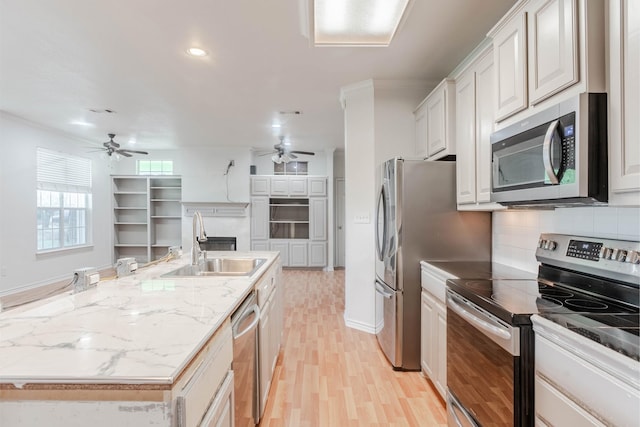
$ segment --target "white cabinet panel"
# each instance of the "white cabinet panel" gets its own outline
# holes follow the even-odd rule
[[[447,353],[446,348],[447,341],[446,340],[446,306],[442,303],[436,300],[435,307],[434,318],[436,334],[436,339],[437,345],[434,351],[435,366],[437,367],[434,373],[435,379],[434,383],[441,396],[445,399],[446,393],[446,375],[447,371],[446,367],[447,363],[446,358]]]
[[[286,267],[290,265],[289,262],[289,241],[276,241],[272,240],[268,243],[271,251],[276,251],[280,252],[280,256],[282,261],[282,265]]]
[[[610,77],[609,134],[610,154],[609,164],[610,184],[610,204],[640,206],[640,146],[638,142],[640,129],[640,2],[633,0],[610,0],[609,9],[610,47],[609,51]]]
[[[289,196],[289,182],[287,177],[271,177],[270,182],[270,195],[281,196]]]
[[[422,291],[421,296],[421,366],[423,373],[427,375],[430,379],[434,377],[433,367],[434,363],[433,359],[434,355],[434,350],[432,346],[434,309],[434,301],[427,291]]]
[[[254,251],[269,251],[269,241],[267,240],[260,240],[256,241],[252,241],[251,244],[251,250]]]
[[[323,177],[308,177],[308,193],[311,198],[316,196],[321,197],[327,197],[327,178]]]
[[[208,411],[205,415],[200,426],[203,427],[234,427],[234,422],[233,414],[234,406],[234,385],[233,387],[234,376],[233,371],[229,371],[225,380],[218,391],[215,398]]]
[[[316,267],[323,267],[327,265],[327,242],[319,242],[309,241],[309,266]]]
[[[307,189],[307,177],[289,177],[289,195],[298,197],[301,196],[307,196],[308,192]]]
[[[293,241],[289,243],[289,266],[294,267],[304,267],[308,265],[308,244],[305,240],[301,242]]]
[[[446,290],[446,280],[453,276],[444,276],[434,271],[426,265],[422,263],[421,268],[421,360],[422,370],[430,379],[444,400],[446,396],[446,307],[444,301]]]
[[[528,7],[529,48],[528,53],[529,81],[529,93],[532,104],[536,104],[542,100],[577,82],[579,78],[578,69],[578,50],[577,9],[576,0],[533,0]]]
[[[418,107],[414,113],[415,123],[415,146],[414,150],[416,157],[423,158],[427,158],[427,124],[426,109],[426,105],[423,101]]]
[[[492,55],[486,55],[477,65],[475,69],[475,91],[476,95],[475,106],[476,166],[476,203],[486,203],[490,202],[491,185],[491,160],[492,154],[490,136],[494,129],[495,106],[494,101],[494,67]]]
[[[455,138],[453,122],[455,111],[454,109],[455,103],[454,82],[449,79],[445,79],[429,94],[425,101],[426,109],[426,116],[427,154],[430,159],[437,159],[448,155],[455,154]]]
[[[251,199],[251,240],[265,240],[269,239],[269,197],[255,197]]]
[[[251,176],[251,195],[254,196],[256,195],[267,196],[270,194],[270,178],[267,176]]]
[[[327,198],[311,198],[309,201],[309,219],[310,223],[309,238],[312,240],[327,240]]]
[[[490,136],[494,129],[494,75],[493,56],[490,47],[486,47],[469,59],[470,64],[456,79],[456,145],[457,202],[459,210],[491,210],[502,209],[499,205],[490,203],[491,187],[491,147]]]
[[[475,135],[476,131],[475,92],[475,74],[473,68],[468,71],[456,81],[456,143],[458,153],[456,159],[457,185],[457,204],[476,203],[476,140]]]
[[[527,95],[526,54],[526,13],[516,16],[494,35],[494,63],[496,68],[495,75],[496,86],[495,90],[496,98],[496,120],[501,120],[513,114],[526,108],[528,104]]]

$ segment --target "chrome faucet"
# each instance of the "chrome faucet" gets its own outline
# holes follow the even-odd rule
[[[192,265],[198,265],[200,256],[203,252],[200,247],[199,243],[207,241],[207,236],[205,231],[202,217],[199,211],[195,211],[193,218],[193,243],[191,253],[192,261]],[[199,223],[199,228],[197,231],[196,224]],[[206,252],[205,257],[206,259]]]

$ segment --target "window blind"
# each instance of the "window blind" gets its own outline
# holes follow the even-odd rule
[[[38,189],[84,193],[90,193],[92,181],[91,166],[91,160],[79,157],[61,153],[41,148],[37,148],[37,181]]]

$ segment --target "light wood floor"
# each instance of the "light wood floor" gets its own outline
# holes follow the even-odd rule
[[[376,336],[344,326],[344,271],[326,272],[319,271],[285,270],[283,274],[284,289],[284,338],[261,427],[276,426],[304,427],[311,426],[446,426],[445,406],[428,381],[417,372],[395,372],[377,345]]]

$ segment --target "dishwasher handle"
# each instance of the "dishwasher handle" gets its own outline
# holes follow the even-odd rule
[[[253,304],[253,305],[247,308],[247,309],[232,327],[233,339],[236,340],[257,327],[260,319],[260,310],[257,304]],[[255,312],[255,318],[243,331],[238,331],[238,328],[241,323],[250,316],[254,314]]]

